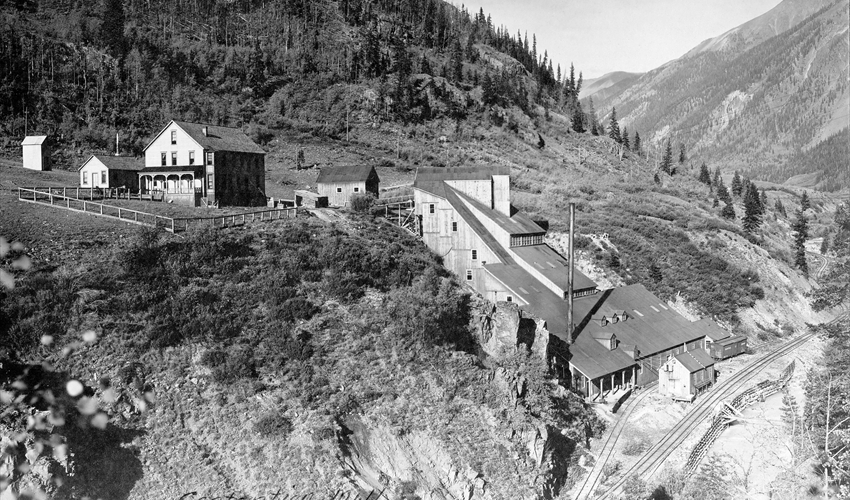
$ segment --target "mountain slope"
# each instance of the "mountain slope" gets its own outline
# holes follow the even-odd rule
[[[633,73],[618,71],[605,74],[598,78],[585,80],[579,96],[580,99],[591,97],[605,100],[621,92],[641,76],[644,73]]]
[[[810,149],[848,126],[847,106],[850,89],[848,85],[848,0],[833,1],[789,29],[783,28],[806,13],[809,3],[787,0],[771,12],[717,38],[705,42],[684,56],[644,75],[617,96],[607,99],[593,98],[597,109],[608,111],[616,105],[621,124],[640,131],[655,145],[671,136],[684,145],[695,155],[728,168],[763,173]],[[848,184],[837,185],[830,177],[831,170],[822,170],[817,185],[835,190]],[[775,30],[781,34],[760,41]]]
[[[785,0],[766,13],[726,32],[719,36],[706,40],[687,53],[686,56],[712,51],[740,53],[788,30],[794,27],[812,14],[830,4],[834,0]]]

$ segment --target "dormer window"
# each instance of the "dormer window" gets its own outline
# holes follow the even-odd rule
[[[616,324],[617,323],[618,323],[620,318],[619,317],[618,315],[614,314],[611,319],[611,322]]]

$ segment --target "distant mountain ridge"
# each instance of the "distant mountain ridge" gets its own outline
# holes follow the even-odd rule
[[[850,0],[786,0],[769,12],[721,35],[703,42],[683,56],[639,77],[614,94],[594,93],[594,108],[608,114],[616,106],[621,126],[640,131],[646,142],[655,147],[668,138],[685,144],[691,155],[727,169],[740,169],[779,183],[804,172],[816,175],[815,187],[835,191],[850,186],[844,165],[822,160],[839,156],[823,149],[838,146],[841,141],[826,141],[849,127],[850,87],[848,83],[848,48]],[[807,156],[811,150],[821,161],[808,161]]]
[[[603,99],[607,98],[624,89],[638,78],[644,73],[632,73],[621,71],[616,71],[605,74],[598,78],[585,80],[579,95],[579,99],[584,99],[598,94],[603,96]]]
[[[794,27],[816,11],[834,2],[834,0],[785,0],[766,13],[753,19],[718,36],[706,40],[687,53],[685,57],[709,51],[740,50],[746,50],[766,40],[782,33]]]

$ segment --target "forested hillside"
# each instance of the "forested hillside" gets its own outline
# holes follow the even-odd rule
[[[838,190],[849,185],[839,172],[844,166],[822,159],[840,156],[841,144],[826,139],[848,128],[847,105],[850,88],[847,83],[848,31],[848,0],[814,3],[787,0],[776,8],[777,14],[763,22],[762,29],[738,29],[703,44],[682,57],[646,74],[615,96],[594,98],[597,109],[609,112],[615,105],[622,125],[654,132],[647,140],[658,145],[671,136],[686,144],[692,154],[723,165],[730,170],[738,169],[782,182],[797,174],[814,173],[816,178],[811,185],[830,190]],[[795,17],[800,23],[789,25],[787,9],[808,13]],[[781,23],[787,30],[767,39],[765,34],[774,32]]]
[[[0,132],[10,149],[25,131],[57,134],[61,144],[81,149],[108,149],[118,131],[128,152],[138,153],[154,133],[171,117],[247,128],[262,143],[270,138],[268,131],[302,124],[318,135],[338,137],[346,131],[346,120],[419,122],[442,117],[460,120],[479,106],[507,106],[513,103],[528,113],[534,103],[557,109],[575,105],[581,79],[560,69],[528,34],[510,33],[481,12],[472,14],[439,0],[378,1],[214,1],[106,0],[102,3],[65,0],[21,1],[0,6],[0,68]]]

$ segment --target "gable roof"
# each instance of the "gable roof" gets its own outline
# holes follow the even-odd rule
[[[691,373],[704,369],[715,364],[714,360],[702,349],[695,349],[676,355],[675,358]]]
[[[264,150],[251,139],[240,129],[236,128],[172,120],[146,145],[145,150],[161,135],[170,128],[172,123],[179,127],[204,149],[214,151],[224,151],[265,154]],[[208,130],[204,135],[204,128]]]
[[[30,145],[41,145],[46,141],[47,137],[45,134],[40,136],[26,136],[20,144],[21,146]]]
[[[318,183],[353,182],[366,182],[371,175],[378,176],[373,166],[365,165],[354,165],[352,166],[347,166],[325,167],[321,168],[316,181]]]
[[[77,170],[80,170],[88,164],[91,160],[95,158],[109,170],[140,171],[144,168],[144,162],[140,159],[134,157],[124,156],[91,155]]]

